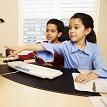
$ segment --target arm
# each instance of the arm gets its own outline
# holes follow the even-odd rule
[[[9,53],[13,56],[23,51],[29,50],[34,51],[42,51],[46,49],[40,44],[42,43],[40,43],[36,44],[26,45],[14,47],[8,46],[4,46],[12,51]]]
[[[84,83],[97,78],[102,77],[106,77],[107,79],[107,71],[104,66],[103,60],[101,56],[100,51],[98,47],[95,47],[93,52],[94,52],[92,56],[93,56],[92,60],[93,64],[95,70],[92,70],[90,73],[90,71],[86,73],[81,73],[76,77],[75,81],[77,82]]]
[[[104,62],[101,55],[99,47],[96,47],[96,50],[94,51],[93,60],[94,67],[96,72],[95,73],[100,77],[107,77],[107,69],[105,67]]]
[[[34,58],[34,54],[32,52],[30,53],[26,54],[28,55],[18,55],[18,58],[23,61],[24,60],[33,59]]]

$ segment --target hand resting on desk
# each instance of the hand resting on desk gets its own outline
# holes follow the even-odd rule
[[[75,81],[78,83],[85,83],[91,80],[95,79],[99,77],[96,73],[92,71],[93,72],[89,72],[85,73],[87,72],[80,73],[80,74],[76,76]]]
[[[96,79],[94,79],[84,83],[76,82],[75,79],[79,74],[80,73],[73,73],[72,76],[73,74],[74,83],[75,89],[76,89],[80,91],[85,91],[94,92],[107,93],[107,84],[106,86],[107,82],[107,79],[105,78],[100,78],[100,77]]]

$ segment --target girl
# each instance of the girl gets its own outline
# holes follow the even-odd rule
[[[99,77],[107,77],[107,71],[104,67],[103,61],[100,54],[99,48],[96,43],[96,36],[94,30],[93,31],[94,26],[92,17],[90,15],[83,13],[75,13],[71,18],[69,22],[69,33],[70,41],[65,41],[60,44],[55,44],[43,43],[45,42],[35,45],[30,45],[18,47],[14,48],[8,47],[9,48],[13,50],[14,50],[14,54],[16,54],[24,50],[28,50],[28,49],[32,50],[41,51],[48,51],[52,53],[54,53],[50,55],[51,58],[53,58],[53,55],[55,53],[57,52],[59,54],[63,55],[64,59],[64,67],[67,68],[72,68],[82,70],[87,70],[89,71],[85,73],[81,73],[77,76],[75,81],[77,82],[84,83],[93,79],[95,79]]]

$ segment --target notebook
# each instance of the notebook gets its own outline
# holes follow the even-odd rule
[[[85,83],[79,83],[75,82],[75,77],[80,73],[74,73],[72,74],[73,76],[75,89],[82,91],[87,91],[94,92],[97,91],[95,92],[107,93],[107,79],[103,78],[98,78]],[[93,89],[93,88],[97,88],[94,90]],[[93,86],[94,86],[95,87],[93,87]]]

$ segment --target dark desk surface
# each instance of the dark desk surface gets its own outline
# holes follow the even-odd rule
[[[79,91],[75,90],[74,85],[72,74],[72,72],[77,72],[79,71],[75,69],[71,69],[59,68],[63,73],[63,75],[52,80],[39,78],[31,75],[20,72],[15,73],[7,75],[4,75],[4,77],[16,82],[21,83],[19,84],[24,84],[24,85],[32,87],[41,89],[55,92],[74,95],[90,96],[98,96],[101,94],[97,93],[83,91]],[[0,74],[12,72],[15,72],[15,70],[11,68],[9,68],[7,64],[3,65],[0,65]]]

